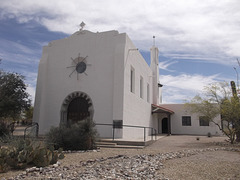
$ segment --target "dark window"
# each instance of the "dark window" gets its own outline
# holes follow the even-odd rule
[[[199,119],[199,125],[202,126],[209,126],[209,122],[207,118],[208,117],[202,116],[200,116]]]
[[[147,102],[151,101],[150,100],[149,101],[150,97],[149,91],[150,93],[149,88],[149,84],[147,84]]]
[[[130,76],[130,91],[134,93],[135,91],[135,71],[132,67],[131,69]]]
[[[123,120],[113,120],[113,128],[115,128],[122,129],[123,125]]]
[[[143,98],[143,77],[140,77],[140,98],[144,99]]]
[[[182,126],[191,126],[191,116],[182,116]]]

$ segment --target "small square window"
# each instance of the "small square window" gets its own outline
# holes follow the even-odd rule
[[[199,119],[199,125],[202,126],[209,126],[209,121],[206,116],[200,116]]]
[[[113,120],[113,128],[122,129],[123,127],[123,120]]]
[[[191,126],[191,116],[182,116],[182,126]]]

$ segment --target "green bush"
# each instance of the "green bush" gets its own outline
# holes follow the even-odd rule
[[[59,149],[59,151],[55,151],[53,147],[47,147],[43,142],[37,141],[33,141],[29,139],[25,140],[19,138],[15,139],[13,138],[9,138],[4,142],[8,142],[5,146],[1,146],[0,149],[0,173],[8,171],[10,169],[21,169],[25,168],[29,165],[33,165],[39,167],[43,167],[52,164],[56,163],[58,159],[60,159],[64,158],[64,156],[62,152],[62,149]]]
[[[86,150],[93,149],[95,146],[96,137],[97,133],[93,126],[95,126],[92,120],[88,119],[81,121],[80,122],[69,125],[61,125],[58,127],[52,127],[47,135],[47,143],[54,146],[55,149],[62,148],[65,150]]]

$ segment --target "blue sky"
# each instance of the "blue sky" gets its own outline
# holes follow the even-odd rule
[[[240,74],[240,69],[235,59],[240,58],[240,1],[236,0],[180,0],[176,1],[172,0],[151,0],[147,1],[143,0],[105,0],[101,1],[95,0],[53,0],[49,1],[43,0],[39,1],[17,0],[0,0],[0,57],[2,61],[0,68],[9,71],[13,71],[23,74],[26,78],[26,82],[28,85],[28,90],[34,101],[38,67],[42,51],[42,46],[47,45],[50,41],[67,37],[75,32],[79,29],[79,25],[83,20],[86,24],[85,29],[95,32],[100,31],[117,30],[121,33],[126,32],[148,62],[150,58],[149,50],[153,43],[152,37],[156,35],[155,43],[159,50],[160,54],[159,59],[160,77],[160,81],[163,85],[163,103],[182,103],[197,94],[200,93],[204,86],[217,81],[227,81],[236,80],[236,73],[233,68],[235,66]]]

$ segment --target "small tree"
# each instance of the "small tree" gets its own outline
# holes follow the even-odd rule
[[[235,140],[235,135],[236,137],[238,130],[239,132],[239,121],[238,123],[240,116],[240,106],[239,99],[235,97],[232,97],[232,98],[224,100],[222,104],[221,103],[221,107],[222,121],[225,122],[225,129],[222,129],[227,133],[229,134],[231,142],[232,144]]]
[[[204,116],[205,116],[208,121],[213,123],[218,126],[218,127],[229,139],[232,144],[234,142],[236,137],[236,133],[239,129],[240,107],[239,99],[233,96],[231,92],[231,89],[227,83],[226,82],[224,83],[215,83],[205,87],[203,96],[198,95],[193,98],[190,102],[186,104],[191,110],[194,113],[199,113]],[[221,115],[221,121],[219,125],[219,122],[213,121],[216,116]]]
[[[31,104],[31,100],[29,99],[29,95],[26,91],[26,85],[24,82],[24,78],[23,76],[16,73],[5,72],[5,71],[0,70],[0,121],[3,126],[4,123],[6,128],[6,120],[15,121],[16,121],[16,119],[20,117],[21,113],[29,108]],[[10,132],[5,130],[3,133],[2,128],[0,134],[6,134],[5,132]]]
[[[31,104],[31,100],[29,99],[29,95],[26,91],[26,85],[24,82],[24,78],[23,76],[16,73],[12,73],[1,71],[0,72],[0,118],[10,118],[14,119],[14,120],[20,116],[21,112],[29,108]]]

